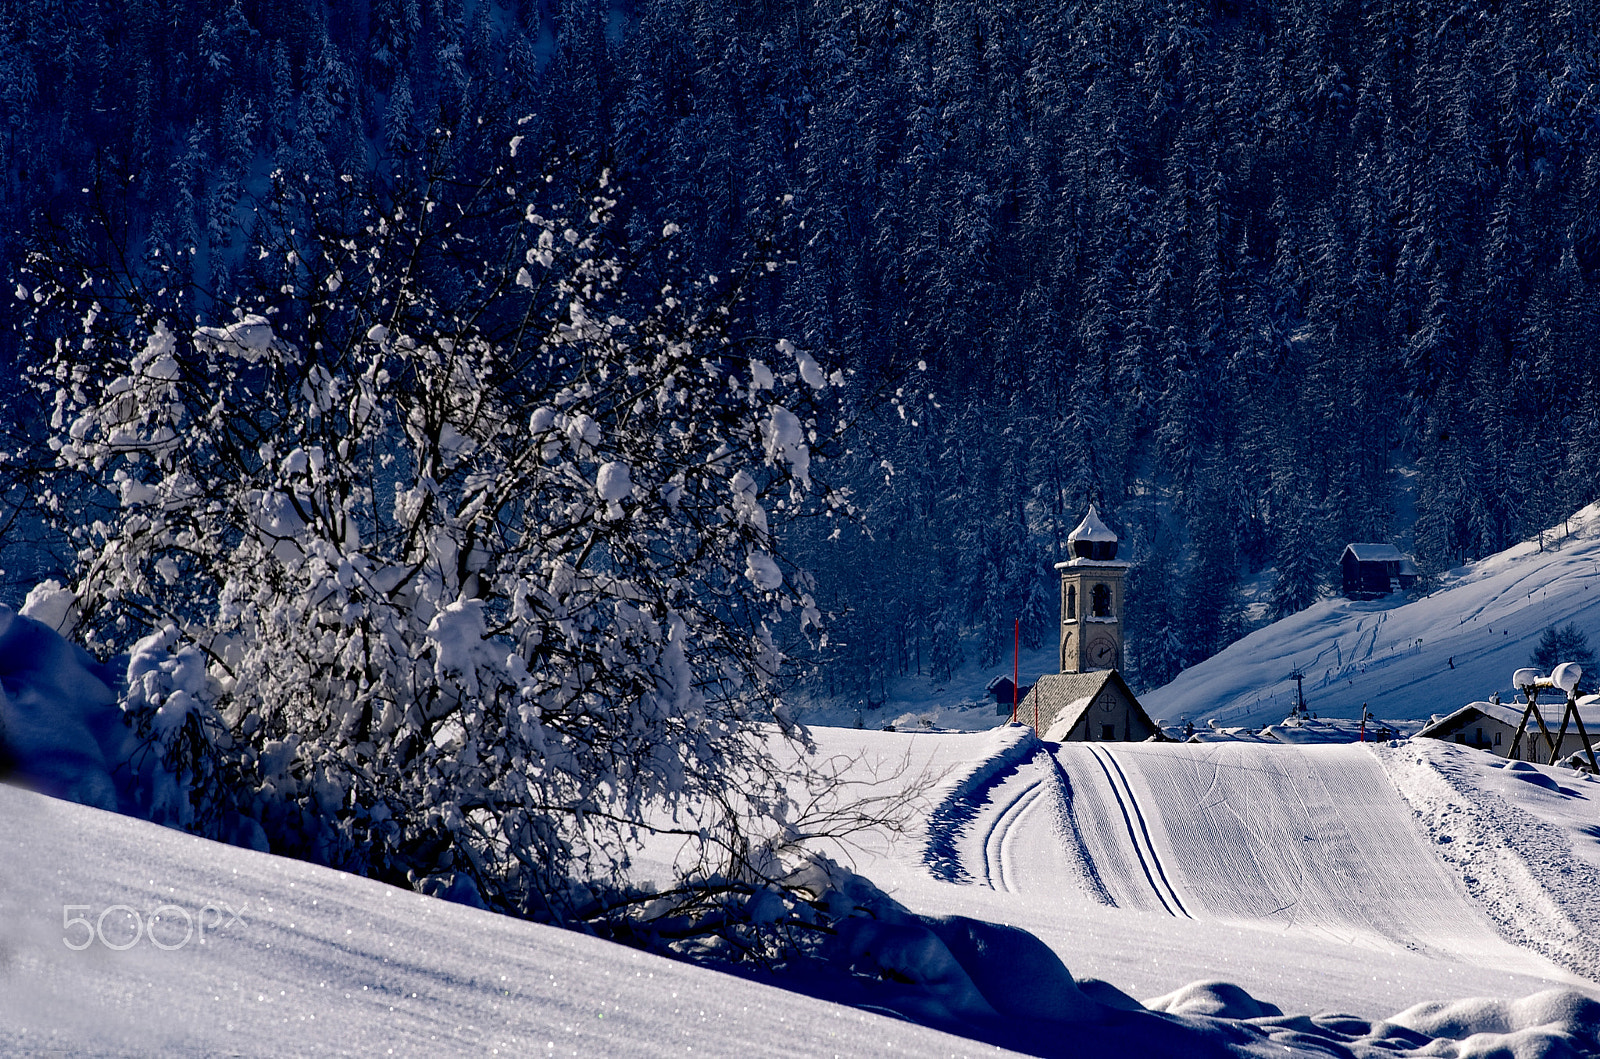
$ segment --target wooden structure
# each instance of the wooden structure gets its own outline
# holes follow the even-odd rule
[[[1408,588],[1418,580],[1418,573],[1413,561],[1391,544],[1349,543],[1340,558],[1343,595],[1354,600],[1375,598]]]
[[[1040,677],[1018,710],[1020,721],[1032,725],[1037,714],[1038,731],[1046,739],[1053,741],[1140,741],[1163,738],[1161,731],[1146,713],[1129,687],[1116,670],[1103,670],[1087,673],[1046,674]]]
[[[1025,685],[1018,687],[1009,676],[998,676],[989,683],[985,690],[994,697],[997,708],[1003,707],[1004,712],[1009,714],[1014,704],[1026,698],[1032,687]]]
[[[1535,669],[1519,669],[1513,677],[1513,682],[1524,694],[1527,704],[1510,748],[1510,757],[1516,755],[1530,715],[1536,719],[1550,749],[1549,764],[1555,764],[1561,757],[1569,724],[1573,725],[1591,770],[1600,773],[1600,763],[1596,759],[1577,700],[1576,691],[1582,675],[1582,668],[1573,662],[1558,664],[1549,677],[1541,677]],[[1559,732],[1553,738],[1548,731],[1538,707],[1539,691],[1546,688],[1556,688],[1565,692],[1565,706]],[[1533,753],[1532,738],[1530,733],[1529,753]]]

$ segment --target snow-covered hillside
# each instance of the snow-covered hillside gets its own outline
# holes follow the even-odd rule
[[[570,932],[506,918],[316,866],[217,844],[137,820],[0,785],[0,1055],[563,1055],[596,1056],[696,1055],[954,1054],[966,1043],[929,1029],[730,977]]]
[[[1596,877],[1589,826],[1600,782],[1527,766],[1533,780],[1505,773],[1490,756],[1436,742],[1415,749],[1221,744],[1081,748],[1042,743],[1023,727],[978,734],[817,731],[822,753],[850,755],[862,773],[936,778],[929,810],[907,834],[868,836],[838,853],[890,893],[847,943],[858,972],[788,981],[798,992],[677,963],[577,934],[523,923],[317,867],[216,844],[106,812],[0,786],[0,1051],[9,1054],[248,1054],[894,1055],[1026,1054],[1045,1056],[1600,1056],[1600,989],[1528,948],[1507,943],[1490,925],[1505,918],[1536,930],[1549,910],[1549,937],[1522,939],[1571,965],[1573,924],[1590,916]]]
[[[1315,714],[1358,717],[1364,703],[1381,719],[1427,719],[1496,693],[1512,699],[1511,673],[1525,665],[1544,628],[1574,623],[1600,646],[1600,505],[1590,505],[1545,532],[1542,537],[1449,572],[1420,600],[1397,596],[1362,602],[1331,598],[1252,633],[1140,699],[1151,714],[1171,722],[1183,717],[1232,725],[1261,724],[1282,719],[1294,704],[1295,686],[1291,673],[1302,672],[1306,702]]]
[[[917,730],[815,729],[816,752],[832,765],[830,795],[906,793],[907,816],[836,837],[819,850],[849,872],[818,862],[831,939],[813,958],[770,980],[736,977],[307,864],[215,843],[104,810],[0,785],[0,1054],[565,1054],[856,1055],[1018,1053],[1042,1056],[1600,1056],[1600,949],[1591,926],[1600,915],[1600,780],[1437,742],[1326,746],[1234,741],[1181,744],[1046,744],[1024,725],[968,734]],[[110,688],[47,626],[15,617],[0,653],[0,710],[16,775],[69,797],[112,805],[109,746],[85,720],[107,708]],[[675,857],[665,835],[634,860],[641,880]]]

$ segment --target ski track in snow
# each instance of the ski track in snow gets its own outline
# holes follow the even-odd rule
[[[1090,900],[1183,918],[1233,922],[1329,940],[1379,953],[1405,951],[1431,954],[1456,962],[1537,973],[1548,968],[1542,958],[1506,941],[1444,863],[1369,750],[1361,745],[1284,746],[1243,744],[1043,744],[1039,752],[994,776],[971,815],[962,853],[973,860],[966,875],[997,891],[1026,894],[1059,893],[1076,876]],[[1072,871],[1072,845],[1082,850],[1088,864]],[[1053,800],[1064,809],[1055,820],[1047,810]]]
[[[1126,831],[1135,854],[1152,891],[1169,914],[1193,918],[1185,907],[1169,880],[1158,853],[1150,838],[1149,829],[1144,815],[1123,770],[1108,748],[1087,743],[1089,752],[1099,766],[1118,804]]]
[[[1045,779],[1035,779],[1026,786],[1021,795],[1006,804],[996,818],[994,825],[984,839],[984,882],[992,888],[1015,893],[1018,887],[1007,877],[1008,844],[1015,832],[1017,824],[1038,802],[1044,791]]]

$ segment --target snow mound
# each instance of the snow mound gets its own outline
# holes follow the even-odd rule
[[[64,634],[70,634],[70,625],[76,621],[76,595],[53,578],[36,585],[28,594],[23,605],[17,613],[40,622]]]
[[[81,648],[69,643],[49,625],[0,605],[0,755],[25,785],[57,797],[115,811],[118,806],[117,790],[111,775],[112,767],[122,759],[128,734],[116,704],[116,677]]]

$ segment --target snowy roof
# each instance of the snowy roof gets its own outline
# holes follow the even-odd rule
[[[1527,704],[1521,701],[1501,703],[1479,701],[1467,705],[1440,719],[1429,724],[1419,731],[1418,736],[1435,737],[1472,722],[1474,713],[1500,722],[1514,728],[1520,723]],[[1593,739],[1600,731],[1600,704],[1590,698],[1579,705],[1579,717]],[[1559,726],[1565,710],[1565,701],[1561,699],[1540,702],[1539,708],[1546,725],[1554,729]],[[1536,732],[1539,726],[1530,716],[1528,728]],[[1576,735],[1576,726],[1571,726],[1569,732]]]
[[[1346,550],[1351,552],[1358,561],[1367,562],[1374,562],[1405,561],[1406,557],[1393,544],[1363,543],[1349,543]]]
[[[1102,542],[1116,542],[1120,539],[1102,522],[1097,513],[1095,507],[1091,505],[1085,517],[1068,536],[1068,542],[1083,540]]]

